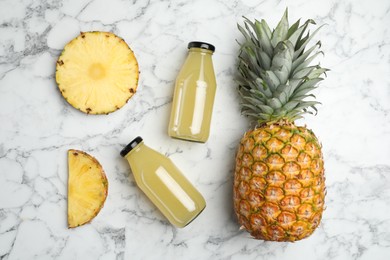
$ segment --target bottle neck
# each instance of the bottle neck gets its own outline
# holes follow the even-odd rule
[[[129,152],[128,152],[125,157],[128,161],[129,160],[131,156],[132,157],[139,153],[140,152],[146,147],[143,141],[140,143]]]
[[[164,156],[159,153],[146,145],[142,142],[141,142],[128,153],[125,157],[134,173],[140,171],[144,168],[150,167],[155,164]]]
[[[199,53],[213,55],[213,51],[201,48],[200,48],[193,47],[189,49],[189,53],[191,54],[192,53],[196,54],[194,53]]]

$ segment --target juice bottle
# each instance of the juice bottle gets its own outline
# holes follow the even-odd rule
[[[214,46],[210,44],[202,42],[190,42],[188,45],[189,52],[183,66],[180,71],[176,81],[172,106],[168,132],[171,137],[193,141],[202,142],[206,142],[209,136],[212,113],[216,89],[216,82],[212,60],[212,55],[215,50]]]
[[[127,159],[129,163],[136,182],[139,187],[171,223],[177,227],[184,227],[197,217],[206,206],[204,198],[172,162],[170,159],[145,145],[141,137],[137,137],[132,141],[122,150],[120,154]]]

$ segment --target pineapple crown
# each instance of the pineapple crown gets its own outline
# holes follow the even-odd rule
[[[259,124],[279,122],[292,122],[302,117],[303,114],[317,112],[316,105],[321,103],[314,100],[304,100],[309,97],[315,98],[314,94],[309,94],[323,78],[320,76],[329,70],[316,65],[309,65],[323,51],[317,51],[321,46],[320,40],[313,46],[305,50],[307,45],[322,26],[318,28],[312,33],[306,31],[309,25],[316,23],[310,19],[301,25],[299,20],[289,27],[287,9],[277,26],[272,32],[265,20],[252,22],[244,16],[244,28],[238,24],[238,28],[245,38],[244,42],[240,43],[239,63],[238,67],[240,74],[238,81],[239,86],[238,90],[242,98],[242,113],[256,119]]]

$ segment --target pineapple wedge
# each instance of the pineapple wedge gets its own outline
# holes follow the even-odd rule
[[[139,75],[138,64],[133,52],[123,39],[110,32],[84,32],[67,44],[64,49],[57,62],[56,69],[56,81],[60,91],[69,104],[85,113],[92,114],[107,114],[115,111],[121,108],[136,92]]]
[[[108,182],[103,169],[99,162],[93,157],[85,152],[72,149],[68,151],[68,170],[69,174],[68,181],[68,227],[73,228],[90,222],[99,212],[103,206],[107,196]]]

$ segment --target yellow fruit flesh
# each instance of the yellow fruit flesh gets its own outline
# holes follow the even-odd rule
[[[319,224],[324,210],[325,184],[323,162],[320,144],[312,132],[303,127],[297,127],[293,124],[284,125],[272,124],[247,132],[241,141],[236,158],[236,163],[234,185],[234,203],[236,214],[241,225],[250,232],[252,236],[259,239],[277,241],[294,241],[302,239],[310,235]]]
[[[135,92],[137,87],[139,73],[137,61],[132,51],[122,39],[111,33],[105,32],[86,32],[77,37],[66,45],[63,52],[59,58],[57,63],[56,80],[60,90],[65,99],[74,107],[86,113],[97,114],[106,114],[114,111],[122,107]]]
[[[68,182],[68,227],[71,228],[79,226],[89,222],[97,215],[104,204],[107,194],[108,183],[104,172],[101,166],[97,160],[84,152],[75,150],[68,150],[68,169],[69,173]]]

